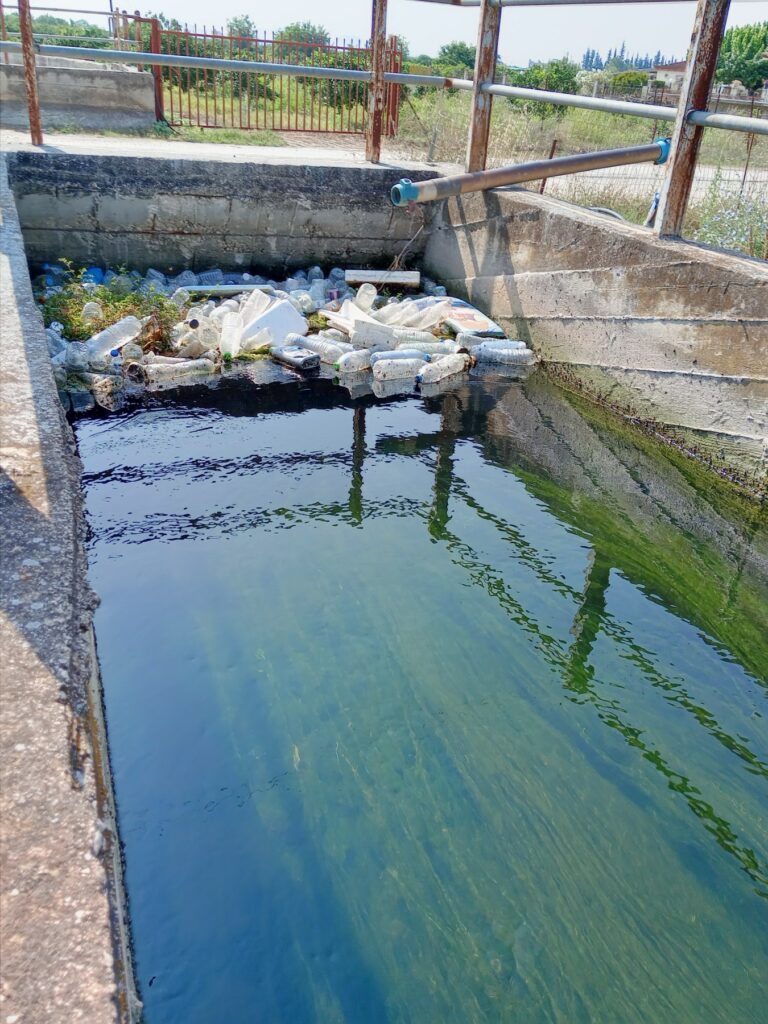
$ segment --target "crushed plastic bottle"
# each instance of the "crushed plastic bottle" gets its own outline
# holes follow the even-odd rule
[[[63,362],[68,371],[87,369],[89,364],[89,355],[87,345],[80,342],[70,342],[63,354]]]
[[[206,285],[213,286],[221,284],[224,279],[224,275],[221,269],[217,268],[202,272],[197,275],[197,283],[200,285]]]
[[[463,354],[450,354],[442,357],[437,361],[428,363],[416,376],[416,382],[420,384],[428,384],[435,383],[447,377],[462,373],[468,368],[469,357]]]
[[[242,318],[240,312],[228,312],[224,318],[221,329],[221,336],[219,344],[219,348],[223,358],[228,359],[234,358],[239,354],[241,343],[241,336],[243,332]]]
[[[103,316],[103,311],[101,305],[95,301],[90,301],[85,303],[81,312],[81,316],[85,321],[89,322],[101,319]]]
[[[381,381],[405,379],[410,378],[414,380],[416,376],[426,364],[424,360],[418,359],[382,359],[377,361],[373,367],[374,380]]]
[[[126,342],[134,340],[139,334],[142,328],[141,322],[134,316],[128,316],[94,335],[87,343],[89,356],[107,355],[114,347],[119,347]]]
[[[181,308],[189,303],[191,298],[190,293],[183,287],[178,287],[172,294],[170,298],[172,302],[180,308]]]
[[[333,364],[335,369],[341,373],[354,373],[364,371],[371,368],[371,352],[366,349],[361,349],[345,353]]]

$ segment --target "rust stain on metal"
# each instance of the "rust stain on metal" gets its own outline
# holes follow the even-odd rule
[[[35,48],[33,37],[29,0],[18,0],[18,10],[21,39],[31,141],[33,145],[39,146],[43,144],[36,71]]]
[[[480,18],[472,100],[470,127],[466,163],[467,171],[472,172],[484,170],[486,164],[492,102],[492,96],[481,91],[484,83],[493,82],[496,64],[501,14],[501,7],[491,6],[490,0],[482,0]]]
[[[687,118],[692,111],[705,109],[715,74],[718,56],[726,24],[730,0],[699,0],[687,60],[687,68],[681,91],[676,121],[671,144],[668,167],[656,220],[656,233],[666,236],[678,236],[682,234],[685,215],[691,191],[703,129],[687,122]]]
[[[366,132],[366,160],[375,163],[380,162],[382,125],[385,100],[384,61],[386,45],[386,24],[387,0],[373,0],[371,47],[371,78],[368,97],[368,118]]]

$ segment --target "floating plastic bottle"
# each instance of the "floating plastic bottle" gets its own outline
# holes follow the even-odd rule
[[[418,347],[421,344],[431,344],[439,340],[431,332],[409,328],[395,328],[393,332],[394,342],[396,346],[407,344]]]
[[[401,359],[417,359],[427,363],[430,359],[429,354],[415,348],[406,349],[388,350],[379,351],[371,353],[371,365],[373,366],[381,360],[386,359],[390,360]]]
[[[223,358],[235,358],[240,351],[241,341],[241,337],[243,330],[242,318],[240,312],[229,312],[224,318],[221,328],[221,335],[219,344],[219,348]]]
[[[213,360],[200,358],[192,360],[173,359],[164,363],[154,362],[140,364],[134,363],[128,368],[132,377],[139,379],[143,378],[147,383],[154,383],[194,374],[210,374],[214,372],[215,366]]]
[[[216,268],[211,270],[202,272],[197,275],[198,285],[209,285],[213,286],[221,284],[224,279],[224,274],[220,269]]]
[[[269,328],[263,328],[255,334],[244,340],[241,338],[241,352],[251,354],[268,353],[273,345],[272,333]]]
[[[354,373],[364,371],[371,368],[371,352],[366,349],[362,349],[344,353],[334,365],[334,368],[341,373]]]
[[[424,342],[417,347],[428,355],[444,355],[455,354],[461,347],[456,341],[439,341],[434,338],[429,342]],[[415,347],[406,343],[401,343],[403,348]],[[397,350],[402,347],[399,343]]]
[[[357,290],[353,301],[360,309],[367,313],[372,309],[378,296],[376,288],[371,284],[366,284],[361,285]]]
[[[528,348],[523,341],[516,339],[498,339],[482,338],[476,343],[475,347],[480,346],[485,350],[502,349],[506,350],[511,348],[524,349]]]
[[[114,348],[134,339],[138,336],[142,328],[141,322],[134,316],[127,316],[116,323],[95,334],[87,343],[90,356],[106,355]]]
[[[478,363],[516,364],[525,365],[533,362],[533,352],[525,346],[521,348],[516,346],[495,347],[479,345],[474,348],[472,353]]]
[[[373,367],[373,375],[375,380],[380,381],[394,380],[411,378],[415,380],[416,375],[427,365],[423,359],[382,359],[377,361]]]
[[[285,345],[272,348],[271,357],[278,362],[298,370],[313,370],[318,368],[320,364],[320,357],[317,353],[298,345]]]
[[[317,336],[303,337],[293,334],[289,334],[285,340],[286,344],[300,345],[305,348],[318,354],[321,361],[328,364],[333,365],[345,354],[345,350],[338,345],[322,339]]]
[[[172,294],[170,298],[172,302],[180,308],[181,308],[189,303],[191,298],[190,293],[183,287],[178,287]]]
[[[416,382],[426,384],[435,383],[447,377],[462,373],[467,369],[469,360],[467,356],[462,354],[450,354],[442,357],[437,361],[428,363],[416,376]]]
[[[178,350],[178,358],[192,359],[201,357],[207,351],[209,347],[205,342],[204,335],[199,335],[197,331],[189,331],[181,340]]]
[[[355,347],[349,343],[348,336],[338,329],[332,328],[327,328],[320,331],[318,336],[324,340],[328,340],[336,344],[340,344],[340,347],[349,346],[349,350]]]
[[[241,306],[241,312],[244,324],[248,324],[254,319],[266,311],[272,302],[270,295],[263,291],[258,289],[251,292],[244,301]]]

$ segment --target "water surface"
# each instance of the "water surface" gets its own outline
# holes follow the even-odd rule
[[[102,599],[96,621],[138,976],[148,1024],[552,1022],[706,1024],[764,1021],[768,1002],[768,731],[766,727],[768,537],[757,513],[743,518],[698,483],[694,472],[619,434],[534,374],[525,382],[473,379],[430,399],[354,399],[328,381],[186,388],[118,414],[78,422],[77,437],[85,467],[92,581]]]

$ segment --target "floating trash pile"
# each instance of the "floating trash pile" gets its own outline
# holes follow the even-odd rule
[[[67,339],[65,325],[51,320],[46,329],[55,378],[65,405],[82,412],[98,404],[111,408],[124,386],[171,384],[184,378],[211,375],[237,360],[268,357],[298,373],[314,372],[324,365],[352,387],[370,378],[375,382],[398,382],[399,389],[429,385],[466,372],[472,365],[523,366],[533,362],[533,354],[523,342],[506,338],[501,327],[463,300],[447,296],[445,288],[418,273],[331,269],[327,276],[318,265],[279,281],[248,274],[226,274],[218,268],[198,274],[188,270],[171,277],[151,268],[145,275],[90,268],[76,275],[76,294],[86,300],[77,311],[79,331],[102,325],[108,314],[98,297],[135,296],[148,308],[153,297],[164,310],[172,309],[177,323],[164,329],[156,315],[128,315],[97,330],[86,340]],[[71,286],[73,272],[48,266],[35,282],[40,300],[45,306]]]

